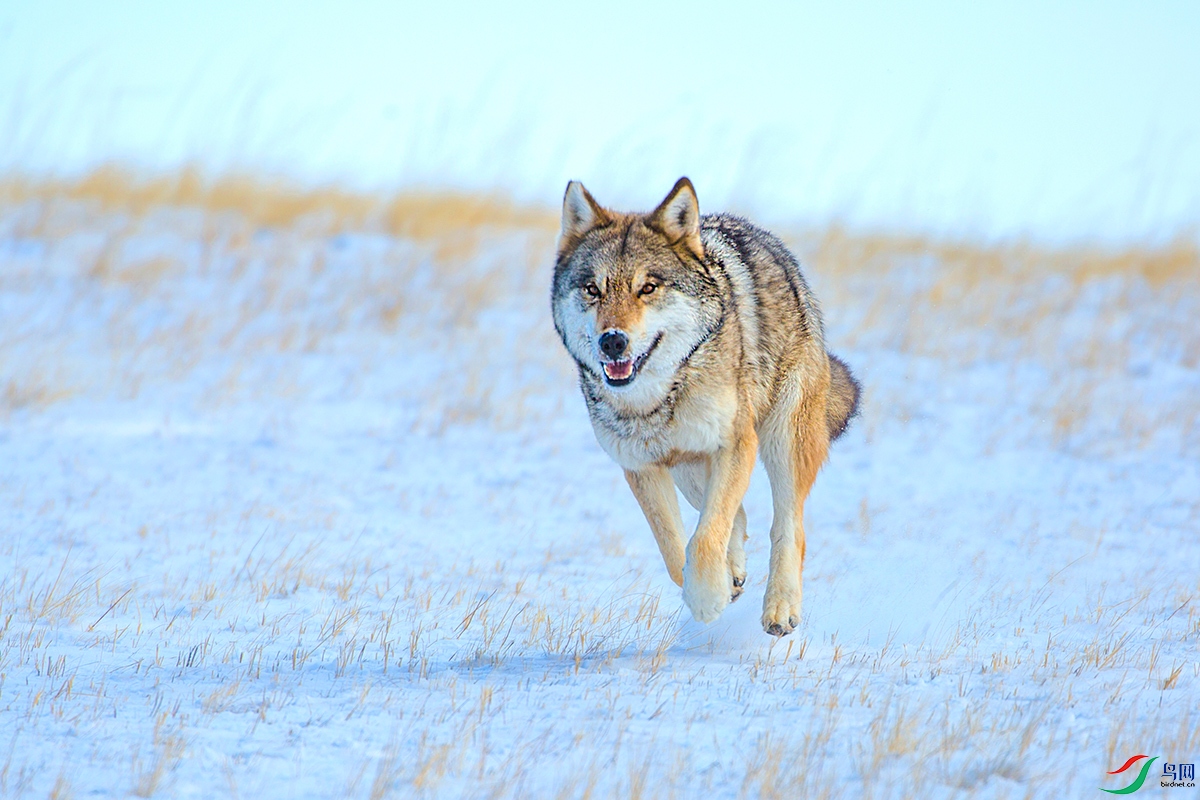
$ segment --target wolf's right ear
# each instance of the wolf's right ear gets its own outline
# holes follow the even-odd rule
[[[611,215],[596,202],[581,182],[572,180],[567,184],[563,205],[561,227],[558,249],[560,255],[580,238],[593,229],[609,224],[612,220]]]
[[[657,209],[650,214],[646,224],[663,233],[673,245],[682,244],[698,258],[704,260],[704,252],[700,234],[700,216],[697,197],[691,181],[686,177],[681,177]]]

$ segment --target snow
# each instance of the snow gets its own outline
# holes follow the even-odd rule
[[[0,454],[0,792],[8,796],[500,796],[1079,796],[1117,785],[1103,774],[1137,751],[1184,763],[1196,758],[1199,449],[1195,263],[1154,282],[1137,270],[1080,280],[1070,269],[1031,278],[1020,264],[967,275],[944,253],[846,264],[826,239],[793,238],[829,318],[831,345],[864,379],[865,413],[834,449],[809,501],[804,623],[795,635],[776,642],[759,629],[771,497],[759,470],[748,493],[750,579],[746,595],[709,628],[690,621],[619,471],[596,446],[567,360],[549,324],[547,296],[554,222],[396,237],[383,232],[328,233],[317,219],[269,230],[227,212],[162,208],[143,215],[54,197],[7,206],[0,227]]]
[[[1138,752],[1185,764],[1200,757],[1200,326],[1200,193],[1199,11],[1183,4],[813,6],[689,7],[424,4],[90,4],[57,1],[0,5],[0,797],[1080,797],[1126,784],[1105,774]],[[558,198],[571,177],[617,208],[652,208],[682,173],[695,181],[702,210],[744,212],[788,235],[826,312],[830,344],[865,384],[863,414],[835,446],[807,504],[804,620],[795,635],[776,642],[759,629],[772,503],[760,469],[747,494],[749,578],[746,594],[709,627],[690,620],[619,470],[596,446],[571,367],[550,325],[548,295]],[[111,162],[170,177],[186,167],[367,191],[434,190],[357,222],[331,194],[323,211],[269,221],[276,189],[250,190],[226,203],[138,207],[68,181]]]

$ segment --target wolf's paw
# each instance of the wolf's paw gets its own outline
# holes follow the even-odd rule
[[[747,577],[746,560],[744,548],[745,534],[735,529],[732,533],[727,550],[726,559],[728,569],[731,575],[733,588],[731,596],[731,602],[738,599],[743,593]]]
[[[732,550],[727,554],[727,569],[730,575],[732,584],[731,602],[738,599],[743,593],[747,577],[747,573],[744,552],[740,548],[736,551]]]
[[[684,569],[683,596],[685,603],[696,620],[706,624],[715,621],[730,602],[734,592],[730,574],[724,569],[715,570],[713,575],[704,575],[690,564]]]
[[[762,619],[763,630],[772,636],[781,637],[792,633],[799,624],[801,604],[799,594],[792,598],[781,595],[774,596],[769,590],[764,600],[764,609]]]

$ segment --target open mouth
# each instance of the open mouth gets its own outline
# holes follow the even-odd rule
[[[642,355],[635,359],[626,359],[609,362],[601,362],[607,384],[614,387],[618,387],[628,385],[633,381],[641,367],[660,342],[663,334],[659,333],[652,344]]]

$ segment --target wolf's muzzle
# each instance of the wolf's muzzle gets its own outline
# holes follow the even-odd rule
[[[623,331],[608,331],[600,336],[599,341],[599,347],[602,353],[610,359],[616,361],[621,359],[627,348],[629,343],[629,338]]]
[[[611,361],[602,361],[602,367],[607,385],[614,387],[619,387],[627,385],[632,382],[643,365],[662,340],[664,334],[660,331],[648,349],[634,360],[627,352],[627,338],[624,334],[620,334],[625,340],[625,346],[621,348],[624,357]],[[601,341],[601,349],[604,345],[602,336]]]

